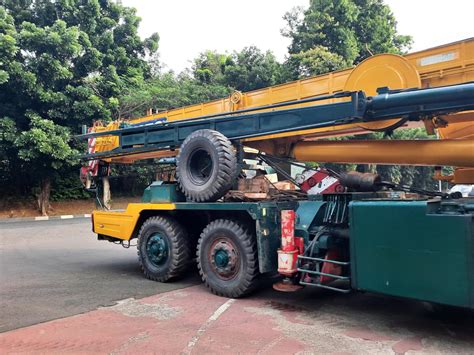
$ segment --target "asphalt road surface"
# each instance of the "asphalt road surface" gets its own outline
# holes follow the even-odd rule
[[[90,230],[90,221],[86,219],[17,223],[0,223],[0,333],[0,352],[7,353],[62,351],[113,353],[162,351],[172,353],[190,353],[192,348],[195,353],[240,351],[250,353],[342,352],[355,353],[474,353],[474,316],[472,311],[448,308],[438,310],[420,302],[371,294],[356,293],[345,295],[314,288],[308,288],[296,293],[281,293],[274,291],[267,281],[256,293],[244,299],[230,300],[212,295],[200,283],[197,273],[192,270],[184,280],[167,284],[158,283],[144,279],[136,259],[136,248],[124,249],[120,246],[98,241]],[[61,318],[53,322],[46,321]]]
[[[138,265],[136,247],[125,249],[118,245],[104,241],[98,241],[91,231],[90,219],[73,219],[29,222],[0,223],[0,332],[85,312],[102,306],[113,305],[115,301],[133,297],[140,298],[200,283],[197,272],[191,271],[189,276],[179,281],[165,284],[145,279]]]

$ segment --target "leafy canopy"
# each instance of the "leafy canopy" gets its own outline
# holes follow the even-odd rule
[[[207,51],[201,54],[194,61],[192,69],[192,74],[195,79],[204,84],[217,84],[229,87],[235,90],[248,91],[270,86],[282,82],[282,67],[271,51],[264,52],[253,46],[245,48],[239,52],[235,51],[230,55]]]
[[[157,52],[159,38],[157,33],[142,41],[136,32],[140,21],[134,9],[125,7],[108,0],[2,0],[0,7],[0,118],[2,122],[0,136],[0,180],[5,181],[20,179],[22,184],[35,185],[46,177],[52,176],[54,171],[75,163],[75,149],[71,145],[69,135],[71,130],[77,132],[82,124],[90,125],[96,119],[108,120],[118,105],[118,99],[124,87],[139,86],[150,74],[150,68],[145,58]]]
[[[408,49],[411,43],[411,37],[399,35],[396,29],[396,21],[389,7],[383,3],[383,0],[311,0],[308,10],[297,8],[284,15],[287,25],[282,34],[292,40],[288,49],[290,54],[287,64],[293,77],[315,75],[355,65],[371,55],[379,53],[400,53]]]

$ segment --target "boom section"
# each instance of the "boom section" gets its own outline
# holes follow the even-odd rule
[[[410,120],[419,120],[425,117],[462,111],[474,110],[474,82],[464,84],[434,88],[397,91],[382,90],[381,94],[367,97],[363,91],[339,93],[335,95],[326,95],[306,100],[306,102],[345,97],[348,101],[292,108],[292,105],[301,104],[302,100],[261,107],[249,110],[236,111],[221,115],[204,116],[196,119],[170,122],[158,121],[153,124],[87,134],[78,136],[83,139],[102,136],[117,136],[119,141],[118,147],[113,150],[83,156],[83,160],[100,159],[132,154],[136,154],[161,150],[178,148],[189,134],[199,129],[212,129],[220,132],[232,140],[251,138],[273,134],[354,123],[380,121],[401,117]],[[282,105],[285,109],[277,110]]]

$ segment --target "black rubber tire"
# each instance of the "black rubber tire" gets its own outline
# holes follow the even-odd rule
[[[257,285],[257,279],[259,273],[257,249],[255,236],[247,230],[243,224],[232,220],[220,219],[209,223],[202,233],[198,241],[197,252],[198,268],[202,279],[206,286],[216,295],[233,298],[239,298],[253,291]],[[212,244],[224,237],[231,241],[239,253],[239,266],[236,275],[230,279],[224,279],[220,277],[211,264],[210,256]]]
[[[204,202],[216,201],[227,193],[233,186],[240,172],[239,170],[235,151],[229,139],[217,131],[206,129],[195,131],[188,136],[181,145],[176,164],[176,174],[181,189],[189,201]],[[204,167],[193,167],[204,160],[209,163]],[[205,169],[209,169],[202,176],[207,175],[207,177],[201,177],[200,175]]]
[[[177,222],[173,218],[162,216],[155,216],[147,219],[142,225],[138,234],[137,250],[139,263],[144,274],[148,279],[161,282],[165,282],[183,275],[192,260],[192,244],[185,229]],[[158,266],[152,263],[146,251],[149,239],[156,233],[160,233],[167,242],[168,258],[164,264]]]

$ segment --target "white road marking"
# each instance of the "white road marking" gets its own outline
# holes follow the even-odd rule
[[[35,221],[49,220],[49,217],[47,216],[42,216],[38,217],[35,217]]]
[[[61,215],[60,218],[63,219],[71,219],[75,217],[72,215]]]
[[[197,331],[196,335],[189,341],[187,347],[181,352],[184,354],[191,354],[193,348],[197,343],[202,335],[203,335],[213,322],[215,322],[235,301],[235,299],[229,299],[216,310],[207,320]]]

